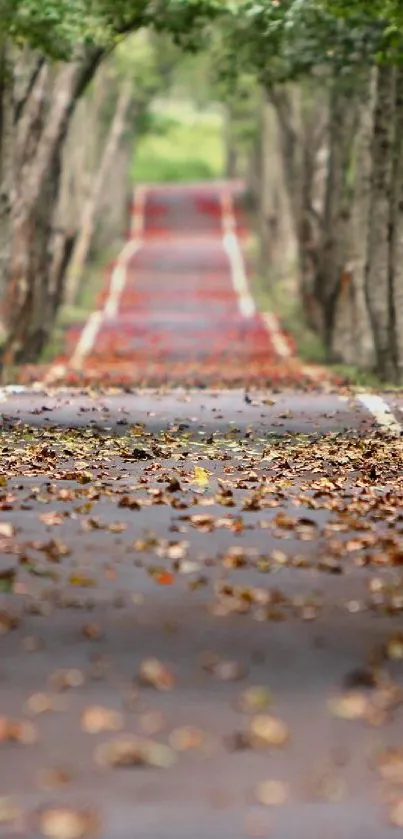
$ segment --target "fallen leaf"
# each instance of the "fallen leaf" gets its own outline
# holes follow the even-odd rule
[[[202,749],[205,743],[205,735],[201,730],[190,726],[183,726],[185,727],[178,728],[173,731],[170,736],[169,741],[172,747],[176,751],[181,751],[198,750]]]
[[[43,836],[49,839],[85,839],[98,836],[100,831],[100,820],[97,814],[89,810],[74,810],[67,807],[54,807],[42,811],[38,817],[39,828]]]
[[[22,811],[20,806],[17,801],[13,798],[9,797],[0,797],[0,827],[10,823],[18,821],[22,815]]]
[[[61,767],[50,767],[42,770],[38,774],[38,785],[43,790],[51,790],[66,786],[72,782],[73,778],[73,774],[68,769]]]
[[[234,660],[221,660],[218,656],[208,653],[203,656],[203,669],[215,676],[222,681],[237,681],[243,679],[246,675],[246,668],[238,662]]]
[[[84,673],[77,668],[72,668],[68,669],[61,669],[54,672],[50,677],[50,681],[53,687],[58,690],[66,690],[72,688],[77,688],[83,685],[85,680]]]
[[[166,571],[158,571],[153,574],[153,579],[160,585],[171,586],[175,581],[175,576],[172,572]]]
[[[31,722],[24,720],[18,720],[10,718],[4,716],[0,716],[0,742],[13,742],[25,745],[32,745],[38,740],[38,733],[36,728]]]
[[[50,511],[39,515],[39,519],[47,526],[55,526],[60,525],[64,522],[64,517],[61,513],[54,511]]]
[[[403,784],[403,748],[392,747],[381,751],[375,758],[375,766],[384,780],[390,783],[401,785]]]
[[[389,811],[389,817],[390,823],[394,826],[399,828],[403,828],[403,797],[401,797],[394,802]]]
[[[12,538],[15,534],[15,529],[12,523],[8,522],[0,522],[0,537],[8,538]]]
[[[267,688],[259,686],[253,686],[246,689],[239,698],[238,703],[240,710],[249,713],[257,713],[264,710],[268,707],[273,704],[273,696]]]
[[[201,467],[195,467],[194,472],[193,479],[193,483],[195,483],[201,487],[207,487],[209,483],[209,472],[205,468]]]
[[[69,581],[70,585],[78,587],[92,587],[96,584],[94,578],[87,576],[87,575],[75,572],[69,576]]]
[[[19,618],[11,613],[4,611],[0,610],[0,636],[6,634],[10,631],[16,629],[19,625]]]
[[[403,660],[403,632],[397,632],[390,636],[387,641],[385,647],[385,651],[388,659],[393,660]]]
[[[258,715],[253,717],[250,724],[249,733],[252,747],[266,746],[271,747],[283,747],[289,740],[290,737],[288,725],[281,719],[270,715]]]
[[[81,718],[81,724],[82,728],[86,733],[95,734],[110,731],[118,731],[122,729],[124,722],[123,715],[119,712],[113,709],[95,705],[86,708],[83,712]]]
[[[362,692],[351,691],[351,692],[337,696],[331,697],[328,702],[328,706],[331,713],[335,716],[345,720],[356,720],[365,718],[369,704],[367,697]]]
[[[255,789],[255,796],[258,802],[266,806],[282,806],[286,801],[288,796],[287,787],[283,782],[276,780],[266,780],[260,782]]]
[[[165,691],[172,690],[175,683],[175,679],[171,670],[165,665],[157,659],[150,658],[143,661],[140,666],[139,675],[140,681],[146,685],[151,686],[160,691]]]
[[[169,768],[174,764],[176,759],[174,751],[168,746],[149,740],[130,736],[124,737],[102,744],[96,749],[95,756],[95,762],[103,768],[112,767],[152,766],[158,768]]]

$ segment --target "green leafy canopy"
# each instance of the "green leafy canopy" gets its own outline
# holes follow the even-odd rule
[[[10,38],[18,43],[28,43],[30,47],[39,49],[55,58],[68,58],[77,46],[91,44],[110,47],[125,34],[146,26],[170,33],[176,41],[191,49],[199,46],[204,27],[218,15],[222,13],[225,6],[224,0],[0,0],[0,33],[2,38]]]

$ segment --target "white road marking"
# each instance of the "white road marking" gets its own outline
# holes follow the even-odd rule
[[[223,226],[223,246],[228,257],[231,269],[231,277],[238,301],[239,309],[243,317],[251,317],[255,315],[256,311],[256,307],[248,285],[245,269],[244,261],[238,238],[236,234],[236,229],[232,197],[228,190],[224,190],[221,194],[222,228]]]
[[[263,319],[265,323],[277,355],[283,358],[290,358],[292,354],[291,348],[282,333],[277,316],[270,312],[263,313]]]
[[[357,394],[358,401],[370,412],[377,422],[380,427],[399,437],[403,432],[403,426],[396,418],[385,401],[381,396],[367,392]]]
[[[113,318],[117,316],[121,297],[125,287],[127,278],[127,267],[129,262],[134,255],[141,247],[143,243],[138,239],[127,243],[123,249],[112,273],[108,298],[107,298],[103,312],[105,318]]]
[[[4,403],[8,401],[9,397],[15,395],[23,395],[32,393],[31,387],[15,384],[10,384],[0,388],[0,403]]]
[[[75,370],[80,370],[84,359],[92,349],[96,340],[103,318],[103,310],[99,310],[92,313],[88,319],[78,341],[68,366]]]
[[[97,337],[104,320],[117,316],[121,297],[126,284],[128,264],[134,255],[142,246],[143,242],[146,189],[143,185],[135,188],[133,210],[131,218],[130,239],[124,246],[117,260],[111,277],[109,293],[103,309],[95,311],[90,314],[84,327],[71,357],[66,365],[53,365],[43,380],[43,384],[49,384],[63,377],[69,368],[77,371],[81,369],[86,356],[91,352],[96,342]]]

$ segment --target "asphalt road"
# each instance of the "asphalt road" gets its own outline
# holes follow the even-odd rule
[[[403,502],[403,396],[396,393],[353,392],[327,380],[327,372],[305,367],[272,313],[259,313],[250,294],[243,255],[244,229],[234,185],[136,191],[130,239],[108,276],[87,323],[67,330],[64,355],[47,368],[23,372],[36,386],[0,390],[0,837],[64,839],[248,839],[383,839],[403,831]],[[88,383],[88,389],[70,387],[74,380]]]
[[[0,572],[0,715],[0,836],[86,836],[92,825],[101,837],[161,839],[267,836],[331,839],[393,836],[397,829],[388,825],[401,799],[401,786],[382,779],[382,756],[386,747],[401,747],[402,713],[396,693],[403,687],[400,644],[403,602],[401,569],[402,511],[402,441],[378,426],[363,405],[352,395],[254,392],[247,403],[243,392],[75,393],[67,392],[3,394],[1,537]],[[130,745],[130,734],[169,746],[161,756],[153,745],[143,766],[112,766],[118,738]],[[273,745],[272,716],[286,724],[286,741]],[[146,686],[138,676],[155,657],[162,667]],[[100,766],[97,747],[109,740],[116,744],[105,766]],[[258,713],[266,714],[266,737],[250,738]],[[3,717],[21,722],[13,743]],[[384,394],[399,419],[399,399]],[[10,813],[10,795],[18,818],[5,822]]]

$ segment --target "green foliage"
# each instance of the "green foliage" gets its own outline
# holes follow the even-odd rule
[[[267,87],[319,72],[321,78],[352,77],[363,68],[379,60],[403,58],[403,40],[399,20],[403,23],[403,4],[395,0],[368,1],[358,0],[347,3],[343,0],[283,0],[276,2],[265,0],[238,0],[231,8],[227,7],[226,16],[218,51],[218,66],[220,79],[234,86],[242,73],[251,72]]]
[[[198,49],[204,42],[206,26],[220,14],[225,6],[225,0],[0,0],[0,37],[11,39],[19,44],[26,43],[31,47],[40,50],[54,58],[67,59],[77,48],[91,44],[101,45],[108,49],[127,33],[146,27],[170,34],[176,43],[188,49]]]
[[[221,117],[214,113],[200,113],[184,108],[170,113],[169,109],[149,115],[148,133],[136,144],[135,154],[132,169],[133,182],[156,182],[195,181],[222,177],[224,164],[223,129]]]

